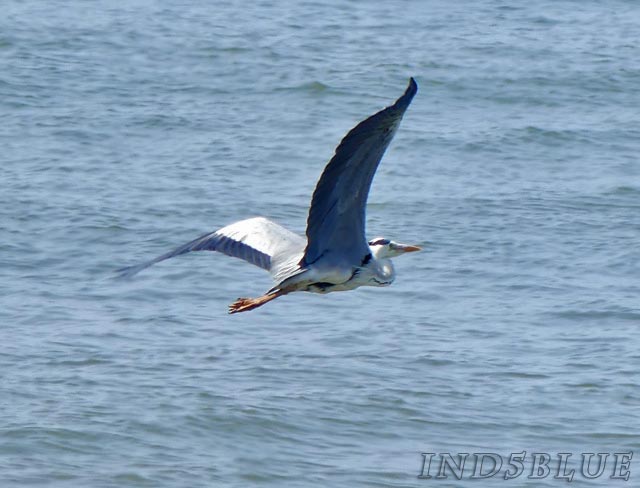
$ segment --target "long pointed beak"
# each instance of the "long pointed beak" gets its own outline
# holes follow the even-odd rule
[[[423,249],[421,247],[413,245],[398,245],[398,250],[402,252],[415,252],[420,251]]]

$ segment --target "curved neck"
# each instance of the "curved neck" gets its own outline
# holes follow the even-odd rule
[[[370,268],[374,276],[374,279],[377,284],[382,286],[390,284],[394,281],[395,277],[395,270],[392,261],[387,258],[383,258],[379,259],[375,258],[372,260]]]
[[[386,250],[384,246],[372,246],[370,247],[373,258],[371,261],[371,269],[375,277],[376,283],[383,285],[390,284],[395,278],[395,270],[392,261],[386,255]]]

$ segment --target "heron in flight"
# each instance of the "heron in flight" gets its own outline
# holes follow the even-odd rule
[[[276,284],[263,295],[256,298],[239,298],[229,306],[229,313],[243,312],[257,308],[274,299],[296,291],[322,293],[349,290],[362,286],[388,286],[394,281],[395,273],[391,258],[409,252],[420,251],[418,246],[403,244],[384,238],[367,239],[365,235],[365,207],[373,177],[384,153],[396,132],[405,112],[417,91],[416,81],[412,77],[404,94],[392,105],[378,112],[355,126],[342,140],[323,172],[314,191],[309,211],[305,238],[264,217],[255,217],[237,222],[202,236],[152,260],[119,270],[122,275],[130,276],[158,262],[193,251],[217,251],[249,262],[270,272]]]

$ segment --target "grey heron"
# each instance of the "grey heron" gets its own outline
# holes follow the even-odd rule
[[[358,124],[343,138],[321,176],[314,191],[309,211],[305,238],[264,217],[255,217],[240,221],[199,237],[165,254],[143,263],[118,270],[122,275],[132,275],[158,262],[193,251],[217,251],[249,262],[270,272],[275,285],[262,296],[255,298],[239,298],[229,306],[229,314],[252,310],[274,299],[296,291],[322,293],[349,290],[362,286],[388,286],[394,281],[395,273],[391,258],[409,252],[420,251],[418,246],[403,244],[384,238],[365,239],[365,209],[372,180],[383,155],[398,128],[404,114],[417,91],[416,81],[412,77],[404,94],[392,105],[376,113]]]

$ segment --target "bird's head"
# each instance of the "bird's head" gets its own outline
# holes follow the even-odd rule
[[[376,259],[384,259],[398,256],[408,252],[412,252],[421,251],[420,247],[413,245],[402,244],[382,237],[378,237],[369,241],[368,243],[372,253]]]

